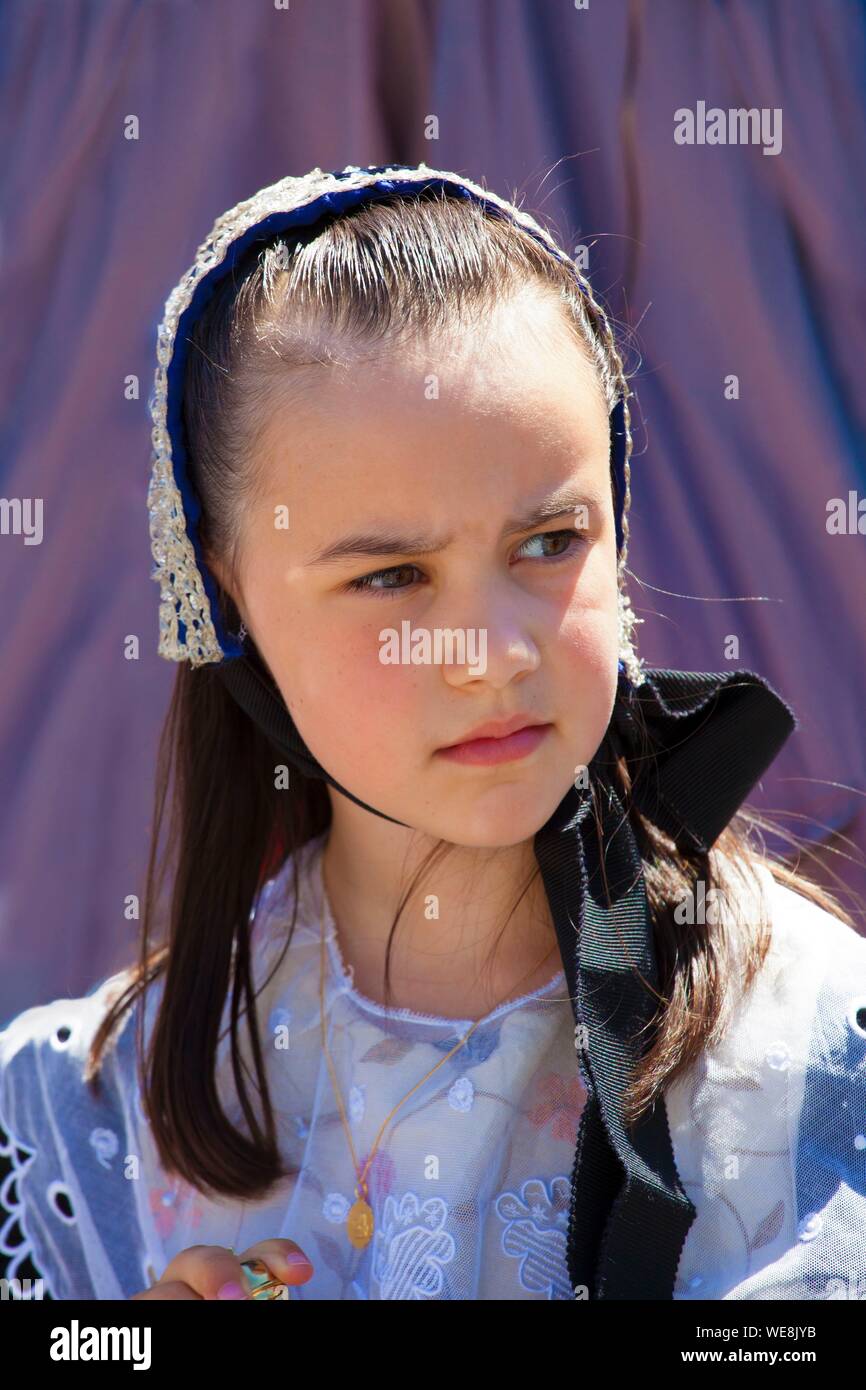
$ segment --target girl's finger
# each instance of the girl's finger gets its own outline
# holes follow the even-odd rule
[[[261,1259],[277,1279],[286,1284],[295,1285],[307,1282],[314,1272],[312,1263],[306,1254],[294,1241],[284,1238],[271,1238],[256,1243],[237,1256],[239,1261]]]
[[[131,1297],[130,1301],[143,1300],[190,1300],[201,1301],[201,1297],[188,1284],[174,1280],[167,1283],[162,1281],[158,1282],[150,1288]]]
[[[214,1245],[199,1245],[186,1248],[177,1254],[167,1267],[155,1288],[164,1283],[178,1281],[185,1283],[202,1299],[241,1299],[247,1296],[249,1288],[239,1257],[226,1247]]]

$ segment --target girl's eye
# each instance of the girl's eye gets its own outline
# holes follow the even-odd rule
[[[399,575],[401,571],[408,571],[418,568],[409,564],[402,565],[378,571],[350,582],[346,587],[351,591],[366,591],[379,595],[399,592],[410,586],[401,586],[388,584],[381,588],[375,587],[372,581],[383,578],[389,578],[394,575]]]
[[[569,542],[568,546],[558,554],[542,557],[552,561],[568,558],[573,554],[576,547],[585,543],[585,535],[573,528],[569,529],[540,533],[529,538],[520,548],[521,550],[526,546],[539,542],[544,542],[551,538]]]
[[[388,583],[379,588],[374,581],[381,580],[389,580],[403,572],[417,570],[413,564],[404,564],[375,572],[349,582],[346,589],[353,592],[370,592],[379,596],[405,592],[413,586]],[[586,535],[570,527],[569,529],[540,533],[529,538],[519,549],[522,550],[527,546],[552,539],[568,542],[566,546],[559,554],[544,556],[548,563],[555,563],[571,557],[578,548],[586,543]]]

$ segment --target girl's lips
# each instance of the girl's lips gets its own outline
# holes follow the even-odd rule
[[[472,765],[491,765],[525,758],[538,747],[554,726],[548,724],[527,726],[503,738],[481,738],[437,750],[438,755],[452,761]]]

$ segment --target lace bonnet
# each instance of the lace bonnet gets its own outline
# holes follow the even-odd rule
[[[288,176],[262,189],[220,216],[197,252],[194,262],[168,297],[159,330],[154,388],[148,402],[152,423],[152,468],[147,500],[154,567],[150,574],[160,587],[158,654],[171,661],[188,661],[194,666],[225,663],[244,654],[241,636],[226,630],[220,616],[216,581],[205,562],[198,533],[201,505],[189,476],[181,410],[187,339],[192,325],[220,281],[255,240],[316,222],[321,216],[396,193],[409,195],[426,187],[439,187],[481,202],[525,229],[559,259],[567,262],[601,329],[619,397],[610,415],[612,466],[616,483],[619,629],[619,668],[634,685],[641,685],[644,670],[633,645],[634,629],[642,620],[635,618],[625,587],[630,496],[630,457],[632,446],[628,400],[630,393],[610,325],[585,276],[540,224],[513,204],[457,174],[420,165],[348,166],[340,172],[323,172],[319,167],[300,177]]]

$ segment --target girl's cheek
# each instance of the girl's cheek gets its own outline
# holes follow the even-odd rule
[[[607,669],[618,650],[618,613],[611,614],[599,609],[572,609],[567,616],[558,635],[558,646],[570,663],[580,669],[595,672]]]
[[[423,688],[424,667],[381,661],[380,625],[363,633],[331,630],[327,643],[321,630],[317,640],[308,646],[306,659],[301,651],[293,661],[296,669],[304,672],[303,679],[295,682],[296,702],[319,727],[326,725],[339,737],[341,729],[354,744],[371,730],[381,731],[383,714],[387,713],[392,730],[399,721],[402,713],[409,720]]]
[[[391,731],[401,728],[411,729],[420,706],[422,690],[429,687],[434,674],[432,668],[398,663],[379,661],[378,647],[371,660],[366,660],[359,666],[355,683],[358,694],[365,702],[367,708],[376,712],[377,725],[381,727],[381,716],[386,710]]]
[[[366,622],[361,628],[356,623],[352,630],[343,633],[337,658],[362,690],[379,695],[393,695],[396,700],[404,698],[409,690],[417,684],[421,667],[393,659],[395,654],[394,633],[398,634],[397,658],[403,649],[399,644],[400,623],[383,618]],[[368,599],[370,605],[375,605],[378,600]]]

